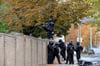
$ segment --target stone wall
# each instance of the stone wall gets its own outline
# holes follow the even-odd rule
[[[39,39],[27,36],[15,35],[0,34],[0,66],[39,66],[41,64],[47,64],[47,46],[48,40]]]

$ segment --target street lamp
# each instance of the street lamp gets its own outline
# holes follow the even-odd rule
[[[81,23],[79,23],[79,27],[78,36],[78,40],[80,43],[80,45],[82,41],[81,34]]]

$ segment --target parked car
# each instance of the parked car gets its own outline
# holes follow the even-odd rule
[[[89,49],[88,51],[88,55],[92,55],[95,54],[94,51],[95,50]]]
[[[81,57],[78,64],[80,66],[100,66],[100,48],[91,48],[88,53],[89,55],[90,56]]]
[[[100,54],[100,48],[92,48],[88,50],[88,54],[90,55],[95,54]]]
[[[79,61],[78,65],[81,66],[100,66],[100,56],[90,56],[86,57],[81,57],[81,59]]]

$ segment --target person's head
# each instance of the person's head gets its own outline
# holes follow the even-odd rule
[[[52,41],[51,39],[49,42],[50,45],[53,45],[54,43],[53,39]]]
[[[54,22],[52,19],[49,19],[48,24],[54,26],[55,23]]]
[[[52,21],[52,18],[49,18],[49,21]]]
[[[61,38],[59,41],[60,42],[62,42]]]
[[[72,44],[72,41],[69,41],[69,44]]]
[[[55,44],[55,46],[58,46],[59,45],[57,41]]]
[[[77,42],[77,45],[80,45],[80,42]]]

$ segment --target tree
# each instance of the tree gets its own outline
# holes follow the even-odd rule
[[[85,24],[82,28],[82,36],[83,40],[82,44],[83,46],[88,47],[90,43],[90,28],[91,26],[86,24],[86,26]],[[97,27],[92,27],[92,36],[93,46],[95,46],[94,41],[95,43],[95,32],[96,34]]]
[[[88,24],[86,24],[81,27],[82,28],[81,31],[82,43],[81,44],[83,47],[88,48],[88,47],[90,43],[90,25]],[[75,29],[73,26],[72,28],[70,28],[69,32],[68,30],[69,33],[66,37],[67,42],[68,41],[72,40],[74,45],[76,45],[78,34],[78,28]],[[97,28],[98,27],[92,27],[92,34],[93,46],[95,46],[95,35]]]
[[[7,23],[0,20],[0,33],[8,33],[8,24]]]
[[[7,11],[7,9],[11,7],[9,3],[7,2],[3,3],[3,1],[0,1],[0,32],[3,33],[8,33],[8,23],[3,21],[5,19],[5,17],[6,19],[9,14],[10,13],[5,11]],[[5,12],[7,13],[5,14],[4,15]]]
[[[10,10],[9,8],[9,12],[11,12],[9,16],[9,18],[5,19],[11,27],[9,27],[9,31],[11,31],[15,30],[21,32],[25,33],[23,34],[29,34],[27,35],[32,34],[32,35],[37,37],[41,36],[44,37],[46,35],[45,32],[41,26],[47,22],[49,18],[53,18],[55,22],[55,33],[59,35],[64,34],[62,35],[66,35],[68,34],[67,30],[68,31],[72,23],[76,25],[81,21],[79,20],[86,16],[88,15],[84,12],[86,12],[91,8],[90,5],[91,7],[90,3],[85,2],[85,0],[72,0],[64,2],[58,3],[58,1],[54,0],[43,0],[45,1],[39,0],[10,0],[13,7]]]
[[[0,8],[0,19],[3,20],[8,17],[8,15],[11,13],[6,11],[12,6],[8,3],[10,2],[6,2],[2,3],[1,1]],[[6,12],[6,13],[5,14],[5,12]]]
[[[76,27],[73,25],[72,25],[68,32],[69,33],[66,37],[66,41],[69,42],[69,41],[73,41],[74,47],[76,45],[78,34],[78,28],[74,28]]]
[[[89,14],[87,15],[94,17],[94,19],[90,24],[93,26],[99,27],[98,28],[97,32],[98,31],[100,31],[100,22],[99,24],[100,18],[100,0],[89,0],[93,3],[90,3],[94,6],[87,12]]]

